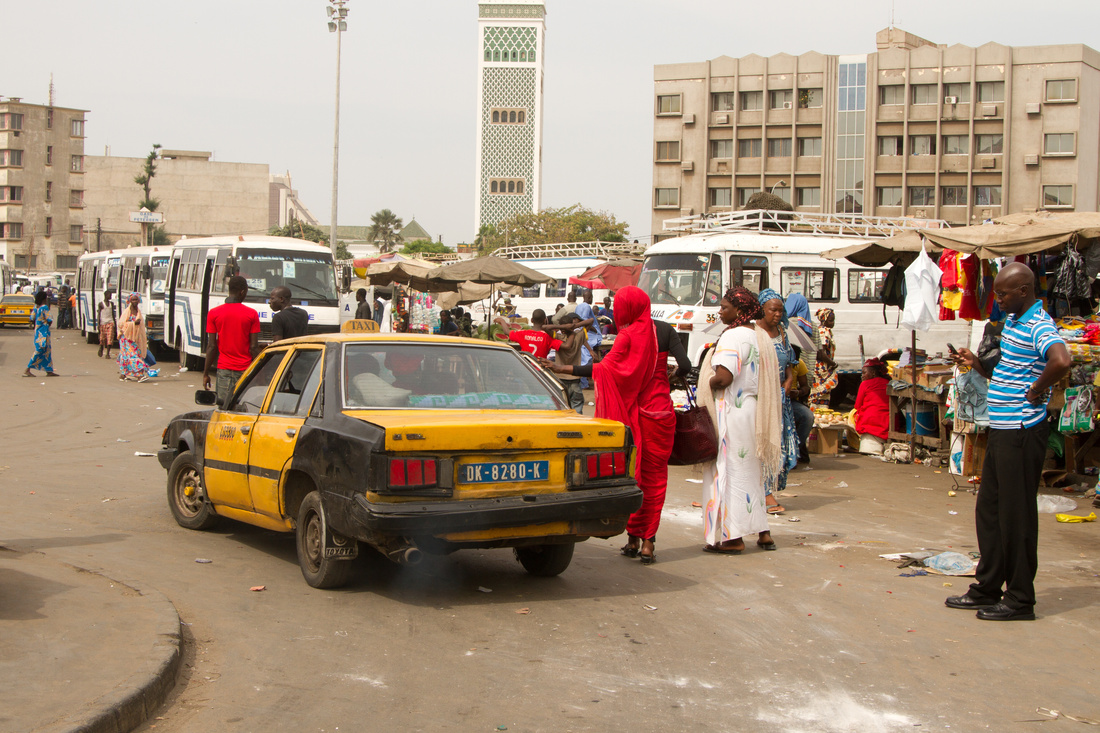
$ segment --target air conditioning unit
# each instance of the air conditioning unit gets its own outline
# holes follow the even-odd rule
[[[793,103],[789,101],[783,103],[783,109],[787,109],[788,110],[793,108]]]
[[[993,105],[983,105],[982,110],[982,116],[988,117],[992,116],[996,116],[998,113],[998,108],[995,104]]]
[[[1023,160],[1025,165],[1039,165],[1039,155],[1035,154],[1029,154],[1024,156]]]
[[[693,214],[693,208],[689,207],[681,208],[680,211],[681,216],[689,216]]]
[[[1031,115],[1036,114],[1040,114],[1041,110],[1041,104],[1037,102],[1030,103],[1025,103],[1025,110],[1026,114]]]
[[[716,116],[716,124],[724,125],[729,123],[729,114],[721,114]]]
[[[954,105],[958,103],[958,96],[946,96],[944,99],[944,105]]]
[[[982,157],[979,162],[980,167],[984,169],[992,169],[996,167],[996,158],[990,157]]]
[[[681,161],[681,170],[687,172],[693,171],[693,161]]]
[[[729,172],[729,165],[730,165],[728,161],[718,161],[716,164],[716,168],[717,172]]]
[[[927,218],[926,211],[922,209],[923,210],[916,210],[914,213],[914,217],[920,219]]]
[[[694,124],[695,120],[695,115],[690,113],[682,115],[683,124],[686,125]]]

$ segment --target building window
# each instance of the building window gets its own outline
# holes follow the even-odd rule
[[[915,135],[910,137],[910,155],[916,156],[931,155],[935,155],[935,137],[930,135]]]
[[[791,157],[792,149],[792,142],[790,138],[773,138],[768,140],[768,157]]]
[[[942,206],[967,206],[967,188],[964,186],[943,186],[940,191],[941,197],[940,201]]]
[[[980,134],[976,136],[977,148],[978,155],[1002,154],[1003,150],[1003,135],[999,134]]]
[[[508,194],[519,195],[524,193],[524,179],[494,178],[490,180],[490,193]]]
[[[1073,208],[1073,185],[1044,185],[1042,188],[1042,204],[1043,208]]]
[[[745,139],[738,141],[738,157],[746,158],[761,157],[762,149],[762,141],[759,139]]]
[[[946,84],[944,88],[945,93],[945,97],[951,97],[956,99],[958,103],[970,103],[970,83],[954,83],[952,84]]]
[[[84,161],[83,156],[77,155],[73,155],[71,158],[71,172],[83,172],[83,163]]]
[[[52,181],[46,181],[45,200],[47,203],[52,201]]]
[[[14,267],[21,269],[35,269],[37,266],[37,255],[16,254],[14,257]]]
[[[729,111],[734,109],[734,92],[717,92],[711,94],[711,109],[716,112],[725,111]]]
[[[680,141],[658,141],[656,144],[656,161],[680,161]]]
[[[1072,156],[1075,152],[1075,133],[1048,133],[1044,135],[1044,155],[1055,156]]]
[[[23,161],[23,150],[0,150],[0,167],[22,167]]]
[[[53,160],[53,146],[47,146],[46,151],[46,165],[51,167]]]
[[[732,189],[728,187],[720,187],[718,188],[708,188],[708,194],[709,206],[714,207],[732,207]]]
[[[657,95],[657,114],[675,114],[677,115],[681,113],[681,95]]]
[[[0,202],[7,203],[18,203],[22,202],[23,194],[23,187],[19,186],[0,186]]]
[[[75,118],[71,120],[71,137],[84,137],[84,120]]]
[[[979,82],[977,86],[978,98],[978,102],[983,103],[1004,102],[1004,81],[997,81],[995,82]]]
[[[8,222],[6,223],[0,222],[0,239],[22,239],[22,223],[16,222]],[[21,255],[16,255],[16,267],[21,267],[18,263],[18,259]]]
[[[740,106],[742,111],[760,111],[763,107],[763,91],[749,91],[740,93]]]
[[[733,157],[733,139],[710,140],[710,157],[713,159],[727,159]]]
[[[903,154],[903,140],[902,136],[879,136],[878,141],[878,156],[899,156]]]
[[[500,112],[497,110],[493,110],[491,119],[493,123],[500,123]]]
[[[679,188],[657,188],[655,191],[655,207],[659,208],[666,207],[679,207]]]
[[[769,92],[769,105],[771,109],[788,109],[793,108],[793,90],[785,89],[787,90],[773,90]]]
[[[72,243],[82,243],[84,234],[83,229],[83,225],[79,224],[70,225],[70,230],[69,241]]]
[[[909,206],[935,206],[935,187],[921,187],[909,187]]]
[[[491,122],[494,124],[525,124],[525,110],[515,109],[508,109],[494,108],[491,112]]]
[[[931,105],[938,104],[938,85],[934,84],[916,84],[911,86],[911,96],[913,105]]]
[[[878,187],[876,191],[877,201],[877,206],[901,206],[902,202],[902,188],[900,187]]]
[[[53,125],[53,121],[54,111],[51,107],[47,111],[47,118],[46,123],[47,129],[52,129]]]
[[[790,204],[791,196],[791,188],[787,186],[773,186],[769,191],[775,196],[787,203]]]
[[[1045,101],[1050,102],[1073,102],[1077,100],[1077,84],[1076,80],[1070,79],[1064,80],[1048,80],[1046,83],[1046,92]]]
[[[45,225],[45,236],[48,237],[52,236],[52,232],[53,224],[52,217],[47,217]]]
[[[888,85],[879,87],[879,99],[880,105],[903,105],[905,100],[904,91],[904,85]]]
[[[799,89],[798,96],[798,104],[799,108],[818,108],[822,107],[823,101],[823,90],[819,88],[810,88],[806,89]]]
[[[743,207],[746,206],[750,198],[755,194],[760,192],[761,188],[751,187],[741,187],[737,189],[738,199],[738,204]]]
[[[0,113],[0,130],[23,130],[23,114],[19,113]]]
[[[797,206],[802,207],[818,207],[821,203],[821,191],[820,187],[800,187],[796,189],[796,196]]]
[[[997,207],[1001,206],[1001,186],[975,186],[974,190],[975,206],[980,207]]]
[[[969,155],[969,135],[946,135],[943,139],[943,155]]]
[[[84,190],[71,190],[70,193],[69,207],[74,208],[82,208],[84,204],[83,198]]]
[[[798,138],[798,155],[802,157],[821,157],[822,153],[822,138],[817,137]]]
[[[59,255],[61,254],[55,256],[55,268],[61,270],[76,270],[78,265],[78,255]]]

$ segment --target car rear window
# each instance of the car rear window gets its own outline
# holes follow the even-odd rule
[[[411,343],[372,343],[368,344],[346,344],[344,354],[344,404],[350,408],[473,409],[502,410],[554,410],[567,408],[561,397],[548,388],[530,366],[514,352],[497,348],[484,348],[458,344],[454,346]]]

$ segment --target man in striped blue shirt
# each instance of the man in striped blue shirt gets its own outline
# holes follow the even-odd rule
[[[1001,270],[994,282],[994,296],[1001,309],[1008,314],[1001,336],[1001,358],[990,375],[974,353],[960,348],[954,358],[958,364],[968,366],[990,380],[988,395],[990,424],[987,450],[974,514],[980,555],[975,580],[966,594],[947,598],[946,605],[953,608],[976,609],[979,620],[1034,620],[1038,522],[1036,497],[1048,439],[1047,406],[1050,388],[1068,372],[1073,360],[1051,319],[1036,296],[1033,271],[1021,263],[1010,263]]]

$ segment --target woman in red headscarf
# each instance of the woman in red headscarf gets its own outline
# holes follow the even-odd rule
[[[854,427],[860,435],[860,452],[864,453],[881,454],[888,436],[889,420],[889,400],[887,395],[888,377],[885,363],[877,358],[870,358],[864,364],[862,370],[862,380],[856,396]]]
[[[618,332],[613,348],[599,363],[581,366],[556,364],[543,359],[542,364],[556,373],[595,377],[596,390],[595,417],[620,421],[630,428],[638,454],[636,465],[636,480],[643,493],[643,505],[630,519],[628,526],[628,544],[622,548],[622,555],[641,558],[647,564],[653,562],[654,554],[653,546],[667,483],[667,462],[671,449],[675,423],[664,364],[668,354],[659,363],[656,334],[650,312],[650,299],[640,287],[628,286],[616,292],[614,316]]]

